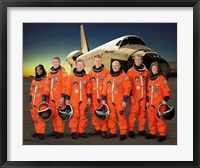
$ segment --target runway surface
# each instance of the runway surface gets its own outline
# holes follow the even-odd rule
[[[116,138],[108,139],[104,139],[99,136],[101,135],[90,136],[86,139],[79,137],[80,138],[76,140],[72,140],[70,130],[68,126],[68,122],[66,122],[65,128],[64,137],[59,139],[55,139],[52,137],[47,137],[45,134],[45,139],[43,140],[39,140],[36,136],[36,138],[31,137],[31,134],[34,133],[34,127],[33,122],[31,118],[29,102],[29,90],[32,78],[24,78],[23,81],[23,138],[23,145],[177,145],[177,78],[171,78],[168,80],[171,90],[171,95],[168,103],[174,107],[176,111],[176,115],[175,116],[172,120],[168,121],[167,122],[167,139],[163,142],[158,142],[157,139],[159,135],[157,134],[157,138],[155,139],[148,140],[143,136],[138,135],[137,123],[136,125],[135,132],[137,137],[134,139],[132,139],[127,136],[126,140],[122,141],[119,140],[119,132],[117,132],[117,136]],[[91,123],[91,117],[90,112],[87,112],[88,124],[87,128],[86,128],[85,132],[88,133],[94,129]],[[46,134],[50,133],[53,129],[51,121],[47,121]],[[126,116],[128,115],[129,107],[126,111]],[[149,131],[146,123],[146,129],[147,133]]]

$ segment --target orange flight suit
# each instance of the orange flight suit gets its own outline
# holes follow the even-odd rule
[[[127,127],[127,123],[125,115],[125,108],[121,106],[123,101],[127,102],[131,89],[131,84],[127,75],[122,71],[118,76],[112,76],[111,73],[107,75],[107,76],[104,82],[104,85],[102,93],[103,96],[106,96],[107,100],[105,101],[107,102],[110,109],[110,114],[108,120],[108,126],[110,129],[110,133],[112,134],[116,134],[117,124],[118,123],[120,130],[120,134],[122,135],[126,134]],[[125,99],[125,96],[127,100],[123,100]],[[117,120],[117,116],[118,117],[118,121]]]
[[[67,84],[66,97],[68,97],[67,100],[70,100],[70,104],[72,105],[74,112],[73,116],[70,118],[69,123],[69,127],[71,128],[71,132],[73,133],[78,131],[80,133],[84,133],[85,129],[87,125],[88,119],[86,118],[87,104],[87,96],[90,95],[91,97],[91,84],[89,80],[89,76],[85,73],[85,70],[82,71],[84,72],[82,76],[76,76],[75,73],[70,74],[68,79]]]
[[[53,126],[55,132],[63,133],[65,125],[64,126],[64,121],[59,117],[57,109],[60,107],[59,102],[59,101],[61,98],[61,97],[65,98],[65,94],[67,85],[66,85],[68,77],[68,76],[64,68],[65,67],[60,67],[60,69],[55,73],[51,73],[51,71],[48,73],[50,89],[49,102],[52,109],[52,118],[51,116]],[[65,105],[65,101],[64,99],[64,103]],[[63,106],[64,108],[64,105]]]
[[[30,91],[31,100],[30,100],[32,104],[32,108],[30,109],[31,113],[32,119],[34,122],[35,132],[39,134],[43,134],[45,133],[46,123],[46,122],[39,118],[38,115],[38,106],[42,101],[42,97],[44,93],[47,93],[48,95],[48,89],[46,92],[45,89],[46,87],[44,86],[48,84],[48,77],[44,77],[43,79],[39,80],[33,79],[31,84]]]
[[[103,88],[103,83],[105,78],[109,72],[109,70],[105,68],[102,69],[104,70],[98,71],[91,70],[88,75],[89,75],[90,79],[90,81],[92,84],[92,99],[91,103],[90,112],[92,116],[92,123],[96,130],[107,131],[107,118],[103,120],[98,119],[95,114],[94,111],[102,105],[101,100],[101,95]]]
[[[154,80],[150,79],[149,78],[148,85],[148,97],[149,101],[148,116],[148,125],[150,132],[150,134],[155,135],[156,133],[156,126],[160,135],[161,136],[166,136],[166,131],[167,125],[165,120],[161,117],[157,117],[156,115],[158,111],[158,105],[163,101],[165,97],[169,97],[170,95],[170,89],[166,79],[162,74],[155,79]],[[166,106],[161,106],[162,108],[166,108]],[[166,109],[161,109],[161,111],[164,111]]]
[[[148,75],[148,71],[149,70],[145,69],[142,71],[140,71],[133,67],[134,68],[129,69],[127,73],[127,75],[128,75],[132,85],[132,90],[131,92],[135,102],[133,105],[130,101],[130,112],[128,116],[128,130],[130,131],[134,131],[135,121],[136,121],[136,117],[138,114],[138,127],[139,131],[143,131],[145,129],[146,119],[146,101],[147,85]]]

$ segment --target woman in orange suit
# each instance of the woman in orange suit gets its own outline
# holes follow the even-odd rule
[[[159,63],[155,62],[153,62],[150,66],[150,77],[148,83],[148,95],[147,93],[148,99],[147,105],[148,111],[148,125],[150,132],[148,136],[145,138],[149,139],[156,138],[156,128],[157,128],[160,135],[158,139],[159,142],[161,142],[165,140],[166,138],[166,130],[167,126],[166,122],[162,117],[158,117],[157,115],[159,103],[160,105],[161,101],[163,105],[166,105],[170,95],[170,89],[166,79],[165,76],[163,76],[161,72]],[[166,109],[166,106],[162,106],[163,109],[160,110],[163,111]]]
[[[94,55],[94,65],[89,73],[90,81],[92,84],[92,96],[91,107],[90,112],[92,116],[92,123],[95,128],[92,132],[88,133],[91,135],[96,135],[101,134],[102,137],[105,138],[107,134],[107,118],[103,120],[98,119],[95,114],[94,111],[102,105],[100,99],[101,101],[101,93],[103,89],[103,84],[104,80],[109,72],[109,70],[105,68],[103,64],[102,63],[102,58],[100,55],[96,55],[95,57]]]
[[[86,118],[87,106],[87,105],[90,106],[91,100],[91,84],[89,78],[84,69],[84,61],[82,60],[78,60],[74,63],[76,64],[76,68],[74,69],[72,74],[70,74],[67,82],[66,99],[66,104],[70,103],[72,105],[74,112],[73,116],[70,118],[69,122],[69,126],[71,130],[72,139],[78,139],[78,137],[88,138],[88,136],[85,132],[85,129],[87,125],[88,119]]]
[[[110,73],[107,76],[104,82],[104,85],[102,93],[102,104],[104,104],[106,99],[106,101],[110,109],[110,112],[108,120],[108,126],[110,130],[110,132],[107,137],[107,139],[116,137],[117,123],[118,123],[120,130],[120,140],[126,140],[127,122],[125,116],[125,110],[127,105],[128,97],[130,93],[131,89],[131,84],[129,80],[129,78],[123,71],[119,62],[117,61],[113,61],[112,65],[112,69]],[[117,119],[118,116],[118,121]]]
[[[42,95],[44,95],[44,93],[47,93],[48,95],[48,91],[49,90],[45,91],[46,86],[48,83],[48,79],[46,75],[46,72],[43,65],[39,64],[41,65],[36,66],[35,69],[35,76],[33,80],[32,81],[30,89],[30,103],[31,107],[30,111],[31,111],[32,120],[34,121],[35,133],[32,134],[32,137],[39,137],[40,140],[42,140],[45,138],[44,136],[46,125],[45,121],[44,121],[38,117],[38,106],[42,101],[46,101],[47,97]]]

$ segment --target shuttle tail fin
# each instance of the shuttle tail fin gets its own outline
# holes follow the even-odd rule
[[[80,28],[80,33],[81,43],[82,53],[85,53],[89,51],[89,48],[86,36],[83,25],[81,25]]]

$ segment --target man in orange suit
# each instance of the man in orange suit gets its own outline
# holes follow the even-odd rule
[[[70,74],[67,82],[66,99],[66,104],[70,103],[72,105],[74,112],[73,116],[70,118],[69,123],[69,127],[71,128],[72,138],[73,139],[78,139],[78,137],[88,138],[88,136],[85,132],[85,129],[87,125],[88,119],[86,118],[87,106],[90,106],[91,100],[91,84],[89,78],[84,69],[84,61],[82,60],[77,60],[76,63],[76,68],[74,69],[72,74]]]
[[[96,135],[101,134],[103,138],[105,138],[107,134],[107,118],[103,120],[98,119],[95,114],[94,111],[102,105],[100,100],[101,98],[101,93],[103,89],[103,84],[104,80],[109,72],[109,70],[105,68],[103,64],[102,63],[102,58],[100,55],[96,55],[95,57],[94,55],[94,65],[89,73],[90,81],[92,84],[92,96],[91,107],[90,112],[92,116],[92,123],[95,128],[92,132],[88,133],[91,135]]]
[[[128,97],[130,93],[131,89],[131,84],[129,80],[129,78],[123,71],[119,62],[117,61],[113,61],[112,65],[112,69],[110,73],[111,74],[108,74],[104,82],[104,85],[102,93],[102,102],[104,105],[105,101],[107,102],[110,109],[110,114],[108,120],[108,126],[110,130],[110,132],[107,137],[107,139],[116,137],[117,123],[118,123],[120,130],[120,140],[125,140],[126,138],[127,122],[125,116],[125,110],[127,106]],[[117,119],[118,116],[118,121]]]
[[[49,102],[52,109],[52,121],[54,129],[55,130],[51,133],[47,135],[50,136],[52,136],[56,138],[60,138],[63,137],[64,128],[65,126],[64,122],[60,117],[58,114],[58,110],[56,110],[60,107],[64,107],[65,103],[64,101],[66,89],[66,84],[68,76],[64,68],[60,64],[60,58],[56,56],[52,58],[52,65],[53,65],[50,69],[49,73],[48,74],[50,86],[50,91]]]
[[[128,125],[129,137],[134,138],[136,138],[136,136],[134,132],[135,123],[136,119],[136,116],[138,116],[138,124],[139,134],[142,135],[147,136],[147,134],[145,130],[146,118],[146,98],[148,74],[148,70],[147,70],[145,65],[143,64],[142,63],[142,55],[140,54],[136,54],[134,60],[134,64],[132,68],[128,70],[127,75],[128,75],[132,85],[132,89],[130,99],[130,112],[128,116]]]

